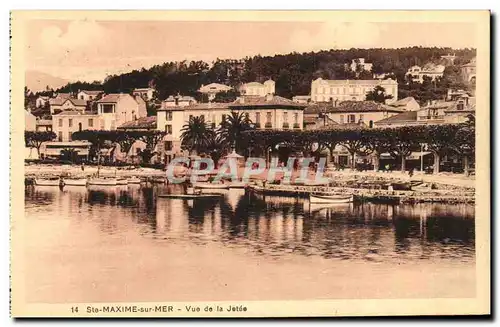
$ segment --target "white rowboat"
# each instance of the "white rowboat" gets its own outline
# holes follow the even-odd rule
[[[92,185],[109,186],[116,186],[117,184],[117,180],[115,179],[96,178],[95,178],[94,179],[90,179],[88,182],[88,185]]]
[[[35,179],[35,185],[44,186],[59,186],[60,182],[60,180],[58,179]]]
[[[203,189],[229,189],[229,185],[225,184],[221,184],[205,183],[198,183],[194,184],[195,189],[196,188]]]
[[[311,194],[310,197],[310,203],[348,203],[353,202],[353,195],[327,195]]]
[[[64,181],[65,185],[72,186],[86,186],[87,184],[87,180],[86,178],[74,179],[66,179],[65,177]]]

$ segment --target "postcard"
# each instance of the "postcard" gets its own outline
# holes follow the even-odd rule
[[[12,317],[298,317],[490,315],[490,13],[486,11],[12,11],[11,16],[11,308]]]

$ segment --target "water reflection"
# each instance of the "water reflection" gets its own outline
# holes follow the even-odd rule
[[[36,219],[38,211],[42,210],[55,220],[65,216],[72,220],[78,229],[78,222],[83,220],[96,227],[95,232],[110,235],[122,235],[133,233],[156,242],[219,242],[229,246],[245,247],[251,251],[270,256],[301,255],[348,260],[360,259],[370,261],[439,259],[474,260],[474,206],[468,205],[417,204],[411,205],[356,204],[321,206],[311,204],[306,200],[291,197],[259,196],[240,190],[225,191],[222,197],[189,200],[157,198],[157,193],[180,192],[181,188],[164,186],[144,187],[134,185],[119,187],[66,188],[62,191],[55,187],[26,187],[26,211],[30,219]]]

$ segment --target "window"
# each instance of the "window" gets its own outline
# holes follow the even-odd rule
[[[172,125],[165,125],[165,130],[167,133],[168,134],[172,134]]]
[[[165,141],[165,151],[171,151],[173,147],[172,145],[172,141]]]
[[[58,133],[58,141],[61,142],[62,140],[62,133],[60,130]]]
[[[272,114],[271,112],[267,112],[266,115],[266,121],[267,123],[271,123],[272,118]]]
[[[89,96],[89,99],[92,100],[93,98],[93,96]]]
[[[82,131],[82,123],[80,123],[82,122],[78,123],[79,128],[77,129],[80,131]]]
[[[59,119],[59,123],[58,121],[59,125],[59,127],[63,127],[63,120],[61,119]]]
[[[80,99],[82,99],[83,101],[84,97],[83,94],[82,96],[81,94]]]
[[[373,128],[373,120],[370,120],[369,123],[369,127],[372,128]]]
[[[221,121],[222,123],[225,122],[226,118],[226,115],[224,114],[222,114]]]
[[[172,119],[172,113],[171,111],[167,111],[166,114],[166,119],[167,121],[171,121]]]
[[[283,112],[283,120],[284,122],[288,122],[288,112],[284,111],[286,112]]]
[[[354,123],[356,122],[355,118],[355,114],[349,114],[348,117],[348,123]]]
[[[93,119],[91,118],[89,119],[88,120],[88,125],[89,127],[93,127]]]
[[[189,115],[189,120],[191,121],[193,119],[193,115]]]
[[[457,103],[457,110],[464,110],[464,103],[461,101]]]
[[[260,124],[260,112],[256,112],[255,115],[255,120],[256,120],[255,122],[256,124]]]
[[[70,132],[72,131],[68,132],[68,141],[71,141],[72,139],[72,132]]]
[[[102,113],[114,113],[114,105],[112,104],[102,104],[101,107]]]
[[[73,119],[70,118],[68,121],[68,126],[71,127],[73,126]]]
[[[344,122],[344,115],[340,115],[340,123],[343,124]]]
[[[364,120],[364,115],[362,114],[360,114],[359,120],[362,121]]]
[[[299,114],[298,113],[294,113],[294,123],[296,123],[297,125],[299,118]]]

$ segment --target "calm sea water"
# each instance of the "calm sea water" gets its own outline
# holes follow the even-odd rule
[[[387,263],[415,261],[450,262],[473,262],[475,253],[474,230],[474,207],[470,205],[421,204],[415,205],[356,204],[327,206],[311,205],[307,200],[289,197],[259,196],[240,190],[222,191],[224,196],[220,198],[192,200],[157,198],[158,193],[181,193],[181,188],[174,186],[161,186],[147,187],[133,186],[92,188],[78,187],[67,187],[62,191],[55,187],[26,187],[25,210],[27,222],[51,228],[44,229],[45,236],[39,239],[40,251],[51,248],[51,232],[54,237],[80,238],[89,244],[89,251],[98,251],[104,239],[119,239],[140,244],[203,244],[216,243],[228,248],[242,248],[258,256],[265,261],[272,261],[282,257],[313,256],[330,259]],[[38,239],[30,240],[30,247],[37,248]],[[64,226],[65,235],[61,235],[57,225]],[[60,246],[60,242],[53,241],[53,246]]]

